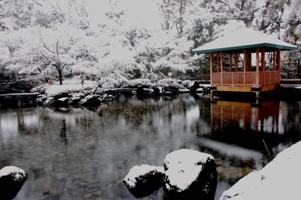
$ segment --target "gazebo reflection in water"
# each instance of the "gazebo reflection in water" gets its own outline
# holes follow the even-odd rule
[[[262,101],[260,105],[253,106],[250,102],[238,102],[223,100],[218,100],[214,103],[211,103],[211,117],[210,121],[211,129],[211,134],[207,136],[215,140],[237,145],[248,148],[263,151],[270,149],[276,146],[290,135],[285,134],[285,120],[287,116],[282,116],[285,114],[280,112],[280,102],[272,100],[266,101]]]

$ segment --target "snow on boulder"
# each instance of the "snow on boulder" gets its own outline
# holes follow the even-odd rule
[[[74,93],[71,95],[70,102],[69,104],[72,105],[79,105],[79,102],[86,96],[82,93]]]
[[[137,91],[136,95],[139,97],[148,97],[148,95],[150,95],[153,91],[154,90],[147,85],[139,85],[137,88],[136,93]]]
[[[181,89],[179,89],[179,93],[189,93],[191,91],[189,89],[185,88]]]
[[[188,80],[184,80],[183,82],[182,80],[182,85],[187,88],[189,88],[193,86],[194,82],[195,81]]]
[[[52,86],[46,89],[45,94],[50,97],[59,97],[63,95],[61,94],[66,94],[79,91],[83,88],[82,87],[77,85],[52,85]]]
[[[47,99],[49,97],[45,96],[47,95],[42,94],[38,95],[36,99],[36,103],[40,106],[42,106]]]
[[[70,97],[62,97],[57,100],[57,101],[60,106],[68,106],[69,98]]]
[[[163,188],[167,199],[172,200],[192,200],[196,199],[201,200],[213,200],[216,188],[217,180],[217,175],[215,161],[211,155],[192,150],[186,149],[181,149],[170,153],[167,155],[164,161],[165,176],[164,179],[165,184]]]
[[[180,84],[178,82],[176,79],[168,78],[167,79],[163,79],[158,81],[156,85],[159,86],[166,87],[171,86],[175,88],[180,88],[184,87]]]
[[[10,200],[16,197],[17,194],[22,187],[27,178],[27,175],[23,169],[13,166],[6,166],[0,170],[0,190],[1,200]]]
[[[47,98],[48,99],[44,102],[44,106],[54,106],[55,105],[55,101],[54,97],[51,97]]]
[[[101,100],[99,95],[90,94],[92,95],[88,95],[79,103],[83,106],[97,106],[99,105]]]
[[[138,166],[134,166],[129,172],[126,176],[123,181],[127,188],[130,193],[137,198],[141,198],[147,196],[151,194],[164,185],[163,181],[164,175],[164,169],[165,168],[161,167],[146,165],[142,165]]]
[[[202,88],[197,88],[195,92],[198,93],[203,93],[204,91],[204,89]]]
[[[131,81],[130,79],[128,84],[133,87],[137,87],[139,85],[146,85],[150,86],[152,82],[151,81],[150,79],[132,79]]]

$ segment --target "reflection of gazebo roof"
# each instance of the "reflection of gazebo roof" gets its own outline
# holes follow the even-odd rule
[[[193,50],[193,52],[198,53],[206,53],[224,51],[237,52],[241,52],[245,49],[248,49],[254,52],[256,47],[265,47],[265,51],[269,51],[269,49],[292,50],[297,47],[288,43],[277,39],[272,36],[267,35],[247,28],[243,28],[243,29],[230,33],[225,34],[224,36],[219,38],[200,47]]]

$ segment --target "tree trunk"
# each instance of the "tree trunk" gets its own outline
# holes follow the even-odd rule
[[[298,78],[300,78],[300,59],[298,59],[297,64]]]
[[[291,53],[290,55],[288,64],[287,75],[287,79],[290,79],[290,74],[289,74],[291,63]]]
[[[63,85],[63,81],[62,78],[63,80],[62,75],[62,70],[58,70],[59,79],[60,85]]]

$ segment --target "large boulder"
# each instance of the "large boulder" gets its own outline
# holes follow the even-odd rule
[[[0,190],[1,200],[10,200],[14,198],[15,198],[19,191],[21,189],[27,178],[27,175],[25,171],[20,168],[13,166],[9,166],[2,168],[0,171]]]
[[[163,167],[159,167],[147,165],[142,165],[140,166],[134,166],[129,172],[126,176],[123,181],[125,184],[128,190],[131,194],[137,198],[141,198],[147,196],[151,194],[163,186],[164,171]]]
[[[217,182],[217,176],[215,160],[211,155],[192,150],[186,149],[182,149],[169,153],[164,160],[164,164],[165,174],[164,181],[165,183],[163,187],[166,199],[173,200],[213,200],[214,198]]]

